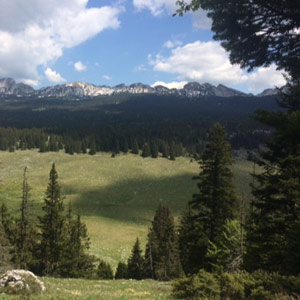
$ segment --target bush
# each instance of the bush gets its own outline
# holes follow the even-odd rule
[[[198,274],[191,277],[178,280],[173,283],[173,297],[181,299],[201,299],[220,300],[220,287],[218,283],[217,279],[214,274],[207,272],[201,269]]]
[[[173,283],[173,297],[181,299],[197,299],[201,300],[208,299],[233,300],[293,300],[300,299],[300,276],[283,276],[276,273],[269,273],[262,271],[257,271],[251,274],[246,272],[224,273],[214,274],[201,270],[198,274],[191,277],[178,280]]]

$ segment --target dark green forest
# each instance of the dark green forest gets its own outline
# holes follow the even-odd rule
[[[170,151],[173,151],[175,156],[200,154],[204,146],[209,128],[218,120],[227,130],[229,139],[234,149],[245,148],[250,150],[256,149],[270,139],[270,128],[259,123],[252,118],[256,110],[264,110],[275,111],[279,109],[276,103],[276,97],[234,97],[230,98],[212,97],[189,98],[179,97],[147,95],[118,95],[120,96],[102,97],[78,101],[62,99],[16,99],[12,97],[0,99],[0,150],[6,150],[39,148],[41,152],[63,149],[69,154],[90,152],[92,155],[98,151],[112,152],[116,154],[130,150],[134,153],[137,152],[136,148],[142,150],[145,145],[151,146],[154,158],[155,147],[165,157],[170,157]],[[169,148],[177,148],[175,151]]]

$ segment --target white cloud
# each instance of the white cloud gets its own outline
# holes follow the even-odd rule
[[[44,73],[45,73],[46,78],[51,82],[55,83],[59,83],[67,81],[60,75],[60,74],[50,68],[47,68]]]
[[[161,85],[166,87],[170,89],[176,88],[174,89],[181,89],[183,88],[186,83],[187,85],[187,81],[176,82],[172,82],[166,83],[162,81],[159,81],[155,82],[155,83],[151,85],[153,87]]]
[[[76,61],[78,62],[74,63],[74,68],[77,72],[81,72],[86,70],[87,69],[86,65],[85,65],[80,61]]]
[[[216,85],[220,83],[231,86],[243,85],[247,87],[250,92],[260,91],[264,88],[276,85],[282,86],[285,82],[285,81],[281,73],[277,71],[275,65],[268,68],[261,68],[250,74],[245,72],[237,65],[231,65],[227,52],[222,48],[218,42],[211,41],[209,42],[203,42],[197,41],[195,42],[184,45],[171,50],[170,55],[166,57],[159,54],[154,56],[149,55],[148,59],[151,66],[153,66],[154,71],[164,72],[172,74],[176,74],[180,81],[197,81],[202,83],[207,82]]]
[[[133,0],[133,4],[137,9],[139,11],[146,9],[150,10],[151,14],[156,17],[161,15],[165,13],[172,15],[174,14],[179,7],[179,6],[176,5],[177,0]],[[206,12],[205,12],[201,9],[196,12],[190,12],[187,14],[192,15],[193,22],[193,26],[198,29],[202,28],[203,29],[210,29],[211,27],[211,21],[207,16]]]
[[[148,71],[147,70],[147,69],[144,64],[141,64],[139,65],[135,67],[134,67],[133,71],[136,72]]]
[[[182,42],[179,40],[169,40],[165,42],[163,46],[166,48],[170,48],[169,49],[182,45]]]
[[[42,66],[46,67],[62,56],[64,49],[73,47],[91,38],[102,31],[109,28],[116,29],[120,25],[118,16],[122,10],[121,8],[105,6],[98,8],[86,8],[88,0],[51,0],[47,1],[35,0],[29,0],[25,1],[21,0],[0,0],[0,69],[0,77],[14,77],[15,79],[32,80],[38,80],[39,78],[37,67]]]
[[[170,57],[164,57],[160,55],[156,55],[155,58],[149,57],[149,60],[155,71],[160,71],[170,73],[177,74],[181,80],[196,81],[200,81],[214,83],[239,83],[243,75],[242,70],[237,66],[232,66],[224,49],[216,42],[202,42],[199,41],[187,44],[181,47],[178,47],[172,50]]]
[[[259,68],[254,72],[249,74],[248,77],[247,81],[248,85],[248,88],[250,92],[256,93],[260,92],[267,87],[269,88],[280,87],[284,85],[285,85],[286,81],[281,73],[282,72],[277,71],[275,65],[271,65],[270,67],[264,68]]]
[[[176,4],[176,0],[133,0],[133,4],[139,11],[145,9],[149,9],[154,16],[158,16],[166,12],[171,14],[175,13],[177,8]]]
[[[103,75],[102,78],[106,80],[111,80],[112,78],[108,75]]]
[[[20,82],[21,82],[28,85],[33,86],[37,86],[39,85],[39,81],[37,80],[31,80],[29,79],[25,80],[27,79],[22,80],[21,78]]]

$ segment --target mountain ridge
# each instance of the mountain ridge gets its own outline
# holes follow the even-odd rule
[[[221,84],[215,86],[209,83],[205,83],[201,84],[197,82],[190,82],[184,85],[183,89],[168,88],[162,85],[152,86],[141,83],[134,83],[130,85],[120,84],[113,87],[102,85],[98,86],[90,83],[77,81],[53,86],[44,87],[40,89],[36,90],[29,85],[22,83],[17,83],[13,78],[2,78],[0,81],[0,95],[14,95],[19,97],[26,96],[36,96],[40,98],[60,97],[63,98],[75,98],[80,99],[101,96],[109,96],[119,94],[145,94],[168,95],[184,96],[190,98],[210,96],[226,97],[243,96],[255,96],[252,94],[247,94],[237,90],[233,89]],[[266,89],[255,97],[262,97],[276,94],[277,93],[276,89]]]

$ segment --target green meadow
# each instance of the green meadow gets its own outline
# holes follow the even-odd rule
[[[27,175],[31,190],[31,196],[34,214],[40,213],[52,163],[55,162],[59,177],[59,181],[66,206],[70,200],[76,213],[80,213],[88,228],[89,235],[91,239],[91,252],[109,263],[115,268],[118,262],[127,260],[134,242],[138,235],[144,246],[148,230],[156,208],[160,203],[170,206],[174,215],[178,217],[192,196],[197,190],[197,181],[191,179],[199,173],[199,167],[198,163],[187,158],[177,158],[175,162],[163,158],[153,159],[130,154],[120,154],[113,159],[109,153],[98,153],[92,156],[86,154],[68,155],[62,152],[54,153],[39,153],[35,150],[12,152],[0,152],[0,196],[14,214],[18,214],[21,195],[22,179],[25,165],[28,169]],[[249,174],[252,170],[253,164],[243,160],[235,162],[233,170],[236,175],[235,180],[238,194],[244,197],[247,202],[250,198],[250,191],[249,184],[252,180]]]
[[[39,278],[44,282],[47,290],[45,293],[41,294],[32,295],[28,297],[25,295],[15,296],[0,294],[0,300],[11,300],[9,299],[18,300],[74,300],[78,299],[83,300],[171,300],[171,284],[168,282],[161,282],[150,280],[144,280],[140,281],[132,280],[94,280],[72,279]]]

